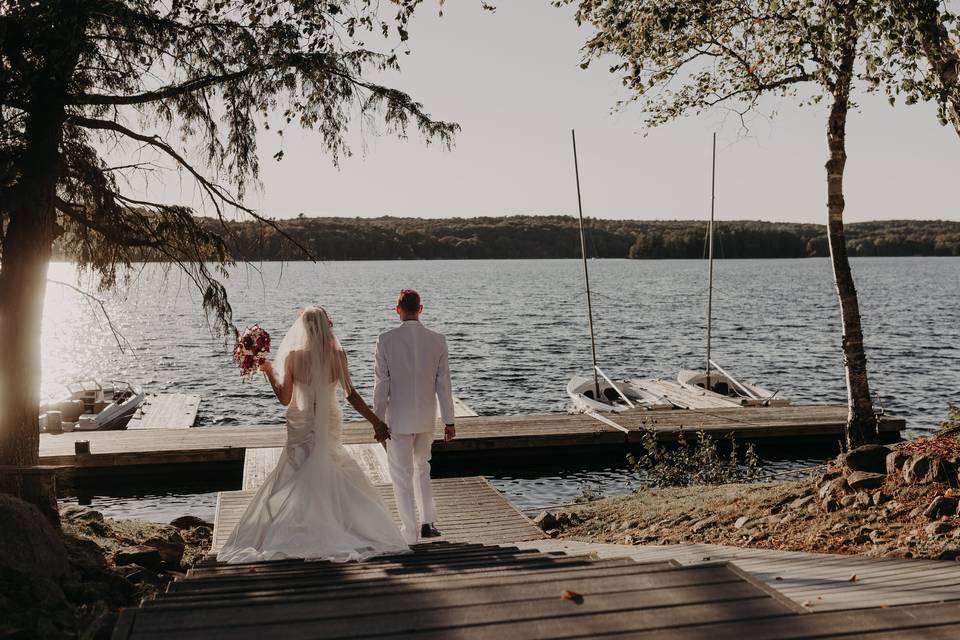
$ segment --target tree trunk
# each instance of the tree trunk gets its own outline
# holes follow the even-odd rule
[[[869,388],[859,305],[846,248],[843,218],[845,204],[843,193],[843,175],[846,161],[845,142],[846,121],[849,108],[849,97],[855,53],[854,47],[850,47],[841,58],[839,78],[833,93],[833,101],[830,108],[827,135],[830,160],[826,163],[828,196],[828,238],[835,285],[840,305],[842,325],[842,349],[848,397],[848,415],[846,429],[847,447],[851,448],[878,441],[875,417]]]
[[[41,326],[48,265],[57,229],[55,203],[60,144],[64,117],[63,108],[48,104],[30,114],[26,129],[28,144],[19,164],[20,176],[9,203],[10,221],[4,238],[0,279],[0,334],[3,344],[0,368],[0,466],[25,466],[37,464],[39,455],[38,411],[41,376]]]

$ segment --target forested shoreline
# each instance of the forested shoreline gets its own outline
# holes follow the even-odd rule
[[[279,228],[321,260],[419,259],[538,259],[579,257],[580,250],[577,219],[569,216],[513,216],[439,219],[382,217],[370,218],[302,217],[277,221]],[[651,221],[588,219],[585,226],[589,256],[603,258],[668,259],[695,259],[705,256],[706,221]],[[846,224],[847,249],[851,256],[960,256],[960,222],[936,220],[895,220]],[[716,224],[716,255],[721,258],[792,258],[829,256],[824,225],[750,221],[723,221]],[[303,260],[303,252],[271,226],[252,221],[227,224],[225,232],[219,221],[207,220],[205,224],[228,234],[228,246],[235,260]]]

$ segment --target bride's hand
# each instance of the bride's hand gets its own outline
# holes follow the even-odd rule
[[[272,373],[273,369],[272,364],[269,360],[264,360],[260,365],[260,369],[267,374]]]

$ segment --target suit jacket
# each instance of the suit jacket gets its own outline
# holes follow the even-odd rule
[[[429,330],[418,321],[411,320],[379,336],[376,347],[375,368],[374,412],[387,423],[392,432],[402,434],[432,432],[435,427],[438,404],[440,416],[445,424],[454,424],[454,409],[448,361],[447,341],[442,334]]]

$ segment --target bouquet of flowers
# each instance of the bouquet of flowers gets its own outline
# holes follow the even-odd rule
[[[269,333],[260,327],[259,324],[255,324],[244,331],[239,337],[233,353],[233,359],[239,365],[242,380],[248,381],[255,375],[261,365],[266,359],[266,355],[270,350],[271,339]]]

